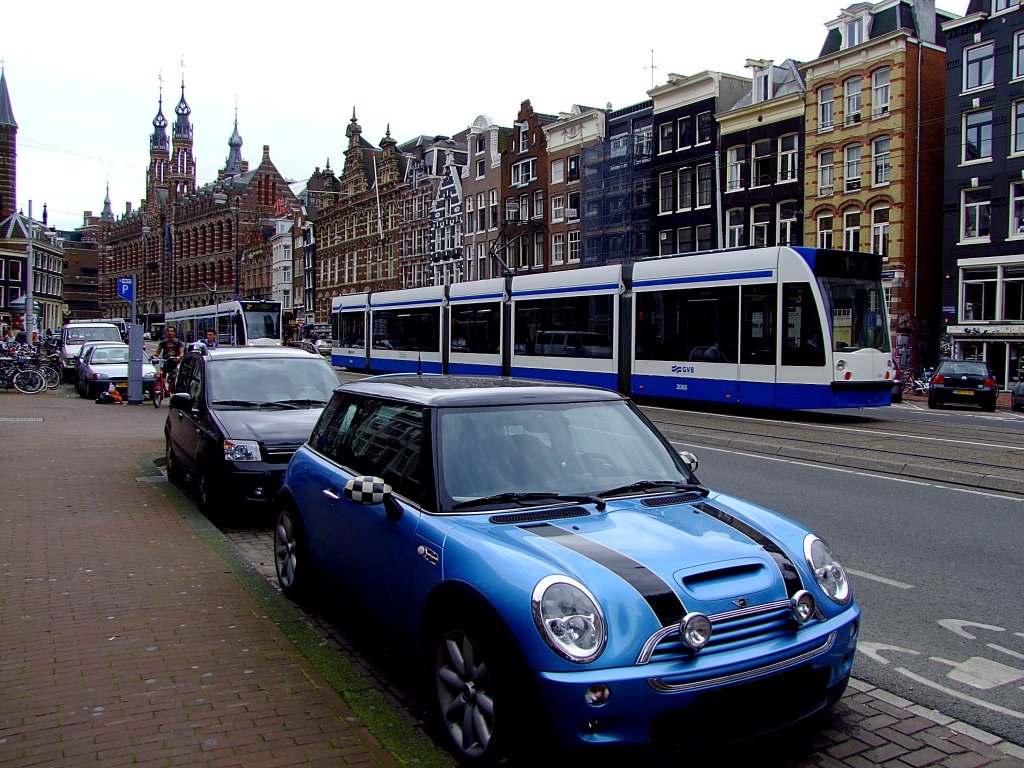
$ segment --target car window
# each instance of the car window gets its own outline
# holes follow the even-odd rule
[[[127,363],[129,360],[129,350],[125,348],[102,348],[98,347],[93,349],[90,362],[94,364],[108,364]]]
[[[944,375],[969,375],[988,376],[989,372],[986,363],[966,361],[953,361],[942,363],[940,372]]]
[[[414,406],[371,399],[341,403],[332,413],[327,428],[315,438],[314,445],[336,461],[358,473],[381,477],[399,494],[421,505],[425,503],[424,485],[421,475],[421,456],[424,416],[423,409]]]

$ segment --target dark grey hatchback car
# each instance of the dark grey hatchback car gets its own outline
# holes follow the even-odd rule
[[[939,363],[932,377],[928,392],[928,408],[937,408],[948,402],[955,402],[976,404],[986,411],[995,411],[998,394],[995,378],[984,361],[944,360]]]
[[[203,512],[217,512],[220,502],[269,502],[274,498],[293,453],[309,436],[322,411],[340,381],[330,364],[322,357],[302,350],[276,347],[237,347],[209,350],[204,347],[185,354],[179,369],[165,425],[167,476],[176,484],[192,479]]]

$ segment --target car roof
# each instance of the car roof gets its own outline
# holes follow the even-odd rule
[[[293,358],[308,359],[312,357],[308,351],[298,348],[270,346],[250,347],[220,347],[213,349],[206,349],[203,344],[203,349],[190,350],[189,354],[198,355],[211,360],[226,359],[265,358]]]
[[[434,407],[456,407],[486,405],[520,405],[530,403],[550,403],[620,401],[626,399],[618,393],[600,388],[508,377],[482,377],[439,375],[389,374],[367,378],[343,385],[338,391],[382,397]]]

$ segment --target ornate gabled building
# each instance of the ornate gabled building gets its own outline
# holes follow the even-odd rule
[[[501,276],[501,269],[491,256],[498,247],[498,235],[500,227],[499,204],[501,193],[501,158],[513,129],[499,126],[487,115],[479,115],[469,127],[467,141],[467,162],[463,169],[463,207],[465,218],[464,239],[466,276],[469,281]]]
[[[270,158],[269,146],[264,146],[262,161],[254,171],[241,156],[242,143],[236,116],[225,165],[212,183],[197,187],[191,114],[182,83],[181,97],[175,109],[176,118],[168,138],[161,96],[150,139],[150,161],[146,178],[146,197],[136,212],[127,204],[124,215],[111,223],[104,242],[104,257],[101,261],[101,305],[105,315],[128,316],[128,305],[117,298],[114,288],[117,276],[136,275],[137,320],[147,327],[164,320],[165,312],[248,296],[256,290],[242,281],[248,251],[258,251],[264,237],[263,224],[275,216],[289,215],[299,207],[298,200]]]

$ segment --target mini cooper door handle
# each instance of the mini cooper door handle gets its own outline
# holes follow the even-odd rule
[[[329,498],[336,501],[340,498],[336,493],[329,489],[323,489],[322,493]]]

